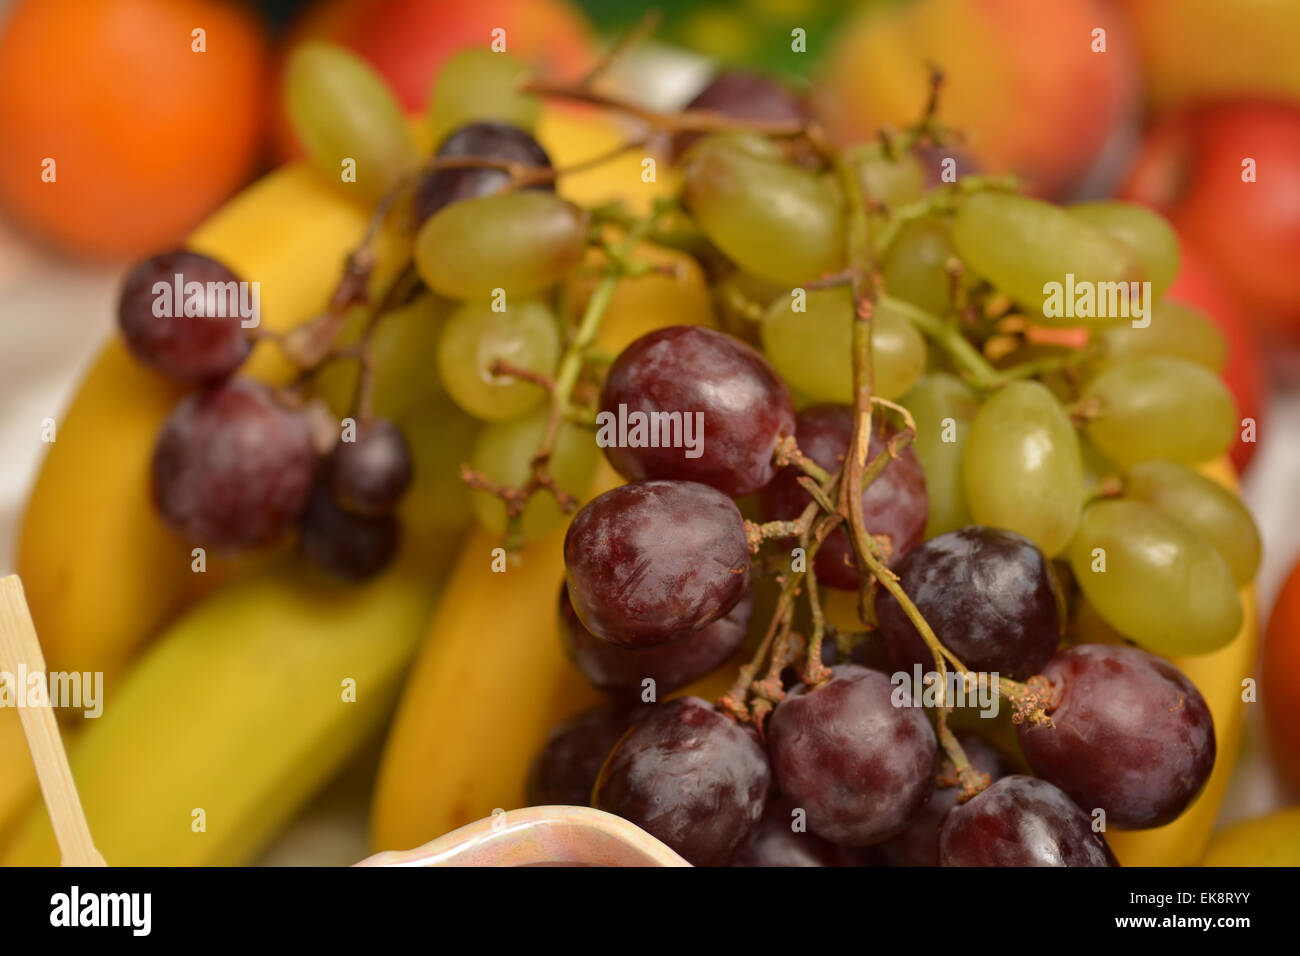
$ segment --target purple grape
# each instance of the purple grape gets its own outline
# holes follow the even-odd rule
[[[835,845],[804,829],[795,831],[794,807],[784,798],[774,797],[769,799],[767,807],[757,829],[730,861],[730,865],[745,867],[849,867],[878,865],[878,858],[873,848],[852,848]]]
[[[330,487],[336,501],[345,509],[364,515],[375,515],[391,511],[408,488],[412,478],[412,462],[407,444],[400,430],[389,420],[380,418],[358,428],[353,442],[340,441],[331,454],[326,466]]]
[[[937,739],[921,707],[895,707],[891,700],[893,688],[888,676],[848,663],[832,668],[830,681],[816,689],[796,688],[773,712],[768,729],[768,744],[777,785],[793,804],[806,810],[809,830],[832,842],[847,846],[867,846],[897,835],[920,812],[934,788],[937,759]]]
[[[496,122],[476,122],[457,129],[444,140],[436,154],[438,158],[471,157],[514,162],[525,166],[551,168],[551,160],[541,145],[526,131],[510,125]],[[461,168],[439,170],[426,174],[416,187],[413,203],[417,223],[422,223],[444,207],[456,201],[490,195],[500,190],[511,176],[505,170],[488,168]],[[553,181],[536,183],[527,188],[552,191],[555,187]]]
[[[165,523],[189,542],[228,550],[268,544],[282,536],[303,511],[311,491],[315,460],[309,427],[303,414],[281,406],[266,386],[247,380],[233,379],[211,389],[188,396],[178,404],[164,424],[155,445],[151,465],[152,497]]]
[[[1056,866],[1102,867],[1119,866],[1103,837],[1092,829],[1091,820],[1066,794],[1049,782],[1018,774],[1002,778],[964,804],[956,806],[946,815],[939,837],[939,866]]]
[[[749,586],[750,560],[743,519],[735,504],[722,493],[706,485],[682,481],[645,481],[622,485],[592,500],[573,517],[564,542],[567,587],[576,613],[588,630],[598,637],[624,647],[641,648],[664,643],[700,629],[727,614],[742,598]]]
[[[388,565],[397,551],[400,537],[400,524],[392,514],[361,515],[345,510],[338,505],[325,482],[318,482],[301,520],[301,543],[308,557],[319,567],[344,580],[361,581],[371,577]]]
[[[901,556],[921,542],[930,509],[922,466],[910,445],[871,483],[864,488],[862,496],[865,528],[883,544],[889,565],[896,565]],[[842,466],[852,438],[853,412],[850,406],[827,404],[807,407],[796,416],[796,438],[801,452],[827,471],[836,471]],[[820,584],[843,590],[858,590],[860,580],[849,536],[843,528],[833,531],[816,553],[813,566]],[[798,518],[812,497],[797,483],[802,471],[792,465],[779,470],[772,482],[759,493],[763,511],[768,520],[791,520]],[[874,429],[869,443],[868,462],[885,451],[888,441],[898,430],[885,423]]]
[[[948,785],[937,785],[925,806],[900,834],[876,846],[882,857],[890,866],[938,866],[939,833],[945,816],[958,802],[960,787],[952,783],[956,778],[955,767],[945,758],[941,775],[947,778]],[[979,772],[987,774],[995,781],[1013,772],[1012,764],[999,749],[980,736],[959,731],[956,735],[973,767]]]
[[[913,153],[919,162],[925,175],[925,184],[927,189],[942,185],[943,166],[946,159],[950,158],[955,160],[955,176],[958,181],[965,176],[980,173],[981,167],[968,152],[947,146],[928,145],[913,146]]]
[[[229,376],[248,358],[253,343],[242,326],[241,279],[226,266],[206,256],[183,250],[176,250],[154,256],[136,266],[127,276],[119,301],[118,321],[126,345],[137,359],[179,382],[187,384],[213,383]],[[190,296],[183,291],[190,282],[203,284],[203,296]],[[174,285],[179,274],[182,292],[180,303],[175,302]],[[186,303],[201,313],[185,315]]]
[[[789,390],[758,351],[721,332],[694,326],[674,326],[651,332],[629,345],[614,361],[603,389],[597,438],[614,468],[627,479],[678,479],[701,482],[734,497],[752,493],[768,483],[774,474],[773,455],[779,439],[794,433],[795,415]],[[664,424],[635,430],[640,415]],[[660,447],[631,447],[637,440]]]
[[[584,626],[573,609],[567,588],[562,586],[560,592],[560,636],[567,656],[594,687],[624,701],[640,701],[645,678],[654,679],[657,696],[670,693],[715,670],[731,657],[744,641],[753,607],[753,592],[749,590],[727,615],[698,630],[667,643],[645,648],[626,648],[596,637]]]
[[[1010,531],[974,526],[940,535],[911,550],[894,566],[901,586],[939,638],[968,668],[1021,681],[1039,672],[1055,652],[1062,635],[1059,588],[1046,558],[1030,540]],[[875,601],[877,622],[898,666],[909,671],[917,664],[928,671],[933,665],[933,656],[895,598],[882,588]]]
[[[600,769],[613,748],[634,723],[653,710],[653,705],[628,705],[611,703],[589,709],[554,728],[530,766],[526,784],[527,801],[530,806],[561,805],[587,806]]]
[[[1057,652],[1042,673],[1052,684],[1056,702],[1049,712],[1055,727],[1020,725],[1018,732],[1023,752],[1034,772],[1062,789],[1084,810],[1104,809],[1108,824],[1124,830],[1157,827],[1176,819],[1203,789],[1215,764],[1216,742],[1212,717],[1199,690],[1173,665],[1140,649],[1119,645],[1080,645]]]
[[[592,805],[630,820],[659,839],[696,866],[724,865],[755,830],[763,814],[771,782],[771,769],[755,734],[696,697],[680,697],[660,705],[632,729],[613,750],[601,770],[593,791]]]
[[[805,102],[781,84],[758,73],[739,69],[725,71],[715,76],[685,107],[689,110],[707,110],[740,119],[763,121],[805,121],[811,116]],[[671,155],[679,157],[704,134],[695,132],[678,133],[672,140]]]

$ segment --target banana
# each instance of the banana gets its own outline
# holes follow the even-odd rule
[[[1241,866],[1300,867],[1300,807],[1291,807],[1236,824],[1215,835],[1201,864],[1208,867],[1237,867]]]

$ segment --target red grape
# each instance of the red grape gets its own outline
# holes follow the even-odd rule
[[[662,644],[703,627],[725,615],[739,602],[749,586],[750,560],[743,519],[735,504],[721,492],[702,484],[682,481],[645,481],[620,486],[592,500],[575,515],[567,531],[564,546],[567,585],[576,614],[593,635],[624,647],[636,648]]]
[[[242,325],[240,278],[224,265],[208,257],[184,250],[161,253],[137,265],[127,276],[119,301],[118,320],[126,346],[139,360],[175,380],[187,384],[215,382],[230,375],[248,356],[253,344]],[[180,304],[174,301],[174,285],[179,274],[182,290],[191,283],[203,284],[203,296],[182,295]],[[187,305],[201,314],[185,315]],[[155,283],[165,284],[165,289],[155,292]]]
[[[654,680],[656,695],[667,694],[718,668],[737,650],[745,638],[753,605],[753,592],[747,592],[728,614],[697,631],[653,647],[626,648],[596,637],[585,627],[574,612],[567,588],[562,586],[560,592],[560,636],[567,656],[593,686],[624,701],[639,701],[643,690],[642,683],[647,678]]]
[[[612,364],[601,397],[602,414],[597,438],[612,465],[627,479],[679,479],[702,482],[734,497],[752,493],[770,481],[774,473],[773,456],[778,440],[795,432],[795,416],[790,392],[765,359],[753,348],[720,332],[693,326],[674,326],[651,332],[629,345]],[[638,415],[645,415],[649,424],[641,429],[641,439],[660,447],[628,447],[639,438],[635,427]],[[628,422],[625,437],[617,423]]]
[[[344,580],[357,581],[369,578],[387,566],[397,551],[400,535],[400,524],[392,514],[360,515],[342,509],[334,499],[326,483],[320,481],[313,493],[301,521],[301,543],[308,557],[319,567]]]
[[[1137,648],[1119,645],[1079,645],[1056,653],[1042,673],[1053,685],[1055,705],[1049,711],[1055,727],[1020,725],[1018,732],[1023,752],[1034,772],[1062,789],[1083,809],[1103,808],[1108,824],[1125,830],[1160,826],[1177,818],[1203,788],[1215,764],[1216,744],[1212,717],[1198,688],[1170,663]]]
[[[804,101],[778,82],[752,71],[733,69],[718,74],[685,106],[686,110],[705,110],[740,119],[778,122],[787,120],[801,122],[809,119],[809,111]],[[679,157],[704,134],[694,132],[678,133],[673,139],[671,152],[674,157]]]
[[[500,122],[477,122],[462,127],[449,135],[440,146],[436,154],[438,158],[471,157],[513,162],[530,167],[551,168],[551,160],[541,145],[525,130]],[[416,187],[413,203],[417,223],[422,223],[442,208],[456,201],[484,196],[498,192],[511,178],[506,170],[490,168],[456,168],[438,170],[425,174]],[[554,181],[535,183],[527,188],[554,191]]]
[[[934,537],[905,555],[894,567],[901,586],[939,638],[969,669],[1023,680],[1039,672],[1055,652],[1062,635],[1059,588],[1046,558],[1030,540],[1010,531],[974,526]],[[878,625],[898,665],[907,670],[919,663],[926,670],[934,664],[930,651],[895,598],[882,588],[875,599]]]
[[[652,710],[652,705],[627,705],[611,703],[589,709],[554,728],[532,763],[527,776],[526,795],[530,806],[559,805],[587,806],[590,802],[591,793],[601,767],[612,750],[633,723]]]
[[[407,444],[400,430],[389,420],[380,418],[358,427],[354,441],[340,441],[331,454],[326,466],[330,487],[337,502],[346,509],[361,514],[374,515],[391,511],[408,488],[412,478],[412,462]]]
[[[946,816],[939,837],[939,866],[1119,866],[1103,837],[1092,829],[1090,818],[1058,788],[1043,780],[1019,774],[1002,778],[964,804],[954,807]]]
[[[923,471],[915,452],[908,446],[863,490],[862,496],[865,527],[882,543],[890,565],[921,541],[930,510]],[[806,408],[797,415],[795,435],[801,452],[827,471],[839,470],[847,453],[853,430],[853,410],[848,406],[826,404]],[[841,528],[831,533],[818,550],[813,563],[820,584],[840,589],[857,590],[860,581],[847,531]],[[793,465],[780,469],[771,483],[759,494],[764,513],[769,520],[792,520],[798,517],[812,498],[797,482],[803,473]],[[885,452],[887,443],[897,430],[887,423],[874,427],[869,446],[868,461]]]
[[[878,865],[878,859],[873,848],[855,848],[839,846],[829,842],[804,829],[799,831],[794,830],[794,807],[784,798],[774,797],[769,799],[767,807],[757,829],[730,861],[730,865],[746,867],[846,867]]]
[[[945,759],[941,776],[946,776],[945,785],[937,785],[928,802],[900,834],[876,846],[882,857],[890,866],[938,866],[939,833],[945,816],[958,802],[960,787],[954,784],[956,772],[952,764]],[[1011,773],[1013,769],[1009,760],[999,749],[980,736],[964,731],[956,735],[973,767],[981,773],[987,774],[995,781]]]
[[[830,681],[815,689],[797,688],[773,711],[768,730],[768,743],[777,784],[793,805],[806,809],[809,830],[839,845],[862,846],[878,843],[900,832],[920,811],[934,788],[937,757],[937,740],[922,708],[893,706],[891,680],[884,674],[848,663],[834,667]]]
[[[301,514],[311,491],[315,460],[309,426],[301,413],[284,408],[264,385],[234,378],[219,386],[185,397],[162,426],[151,461],[152,495],[163,520],[182,537],[197,544],[233,549],[267,544],[279,538]]]
[[[602,767],[593,792],[593,806],[626,818],[649,832],[696,866],[724,865],[756,828],[764,811],[771,782],[771,769],[755,734],[696,697],[680,697],[658,706],[621,740]]]

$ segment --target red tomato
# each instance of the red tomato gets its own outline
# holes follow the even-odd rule
[[[1300,792],[1300,563],[1292,569],[1279,595],[1270,616],[1266,633],[1262,659],[1261,692],[1270,740],[1279,770],[1292,787]]]

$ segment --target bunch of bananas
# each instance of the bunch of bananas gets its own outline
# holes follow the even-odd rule
[[[19,566],[51,670],[105,672],[108,698],[102,718],[68,728],[71,765],[96,843],[110,865],[217,865],[249,863],[394,712],[374,798],[371,834],[375,850],[408,849],[495,811],[523,806],[525,771],[550,727],[594,702],[594,693],[563,658],[550,611],[563,570],[560,530],[529,544],[505,574],[492,569],[499,537],[470,529],[473,510],[457,476],[475,427],[443,394],[414,408],[393,409],[412,446],[417,482],[401,506],[408,535],[396,562],[364,586],[338,586],[286,553],[211,562],[197,574],[189,548],[162,525],[149,500],[149,459],[155,435],[179,395],[177,387],[138,365],[113,340],[89,372],[57,433],[28,504],[19,547]],[[284,331],[319,313],[337,283],[342,262],[368,226],[370,211],[324,183],[316,170],[297,164],[274,172],[239,195],[194,234],[186,245],[260,281],[264,325]],[[1212,779],[1191,809],[1165,828],[1110,835],[1115,853],[1127,865],[1176,865],[1200,862],[1233,767],[1243,714],[1241,675],[1250,673],[1257,650],[1253,595],[1245,593],[1242,632],[1217,653],[1174,661],[1200,689],[1212,711],[1221,746]],[[698,265],[688,256],[646,244],[635,255],[675,268],[618,284],[601,329],[600,347],[614,352],[656,326],[713,322],[710,294]],[[59,855],[26,756],[16,711],[0,711],[0,863],[55,864]],[[641,210],[676,189],[671,170],[647,181],[639,156],[626,155],[558,181],[560,196],[587,207],[614,199]],[[606,119],[546,108],[536,132],[558,169],[617,146],[623,134]],[[243,373],[269,383],[287,383],[296,370],[278,351],[258,348]],[[375,281],[395,275],[401,263],[397,236],[379,243]],[[725,673],[681,692],[716,698],[731,676]],[[1211,469],[1216,480],[1232,486],[1232,472],[1222,462]],[[607,470],[597,475],[593,494],[617,482]]]

